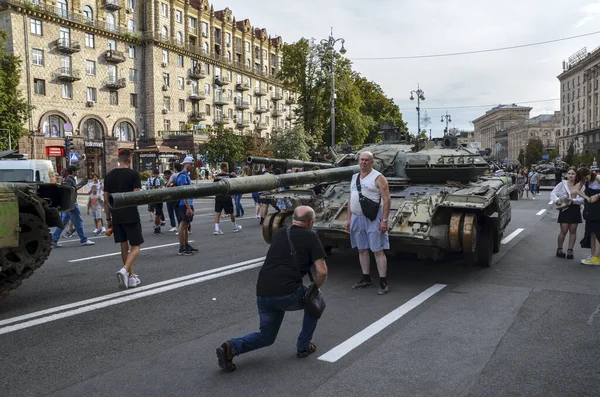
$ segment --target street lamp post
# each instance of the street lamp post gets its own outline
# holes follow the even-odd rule
[[[416,109],[418,114],[418,130],[417,135],[421,133],[420,122],[420,101],[425,99],[424,95],[424,91],[420,88],[419,83],[418,86],[417,90],[412,90],[410,100],[414,100],[414,98],[413,94],[416,94],[417,98],[417,105]]]
[[[333,30],[331,27],[331,34],[328,39],[321,40],[321,45],[326,46],[326,49],[330,51],[331,57],[330,77],[331,79],[331,97],[330,101],[331,117],[331,149],[335,148],[335,77],[334,72],[335,50],[335,44],[339,41],[343,44],[339,52],[343,55],[347,52],[344,46],[345,42],[344,38],[339,38],[335,39],[333,36]]]
[[[444,122],[445,120],[446,126],[444,132],[444,136],[448,134],[449,130],[448,131],[448,126],[449,122],[452,122],[451,117],[451,116],[446,110],[446,114],[441,116],[441,122]]]

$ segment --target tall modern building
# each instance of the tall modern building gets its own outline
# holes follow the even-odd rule
[[[30,104],[34,107],[26,126],[29,132],[20,142],[20,149],[32,158],[51,159],[59,171],[66,165],[64,138],[72,135],[74,150],[88,174],[104,175],[117,165],[118,152],[121,148],[156,150],[155,163],[167,161],[168,155],[162,156],[161,145],[196,154],[215,128],[233,128],[241,134],[256,134],[264,138],[291,125],[296,98],[276,77],[282,61],[282,38],[269,36],[265,29],[255,28],[248,19],[237,21],[229,8],[216,12],[207,0],[0,0],[0,28],[8,32],[8,51],[23,58],[21,89]]]

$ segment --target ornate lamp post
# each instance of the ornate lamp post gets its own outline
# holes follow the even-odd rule
[[[338,41],[342,43],[342,46],[339,52],[343,55],[347,52],[344,46],[345,42],[344,38],[337,38],[337,39],[333,37],[333,29],[331,29],[331,34],[328,39],[321,40],[321,45],[326,46],[326,49],[330,51],[331,57],[331,66],[330,70],[331,86],[331,97],[330,101],[331,117],[331,144],[332,150],[335,146],[335,77],[334,72],[335,50],[335,45]]]
[[[447,135],[449,131],[448,128],[449,121],[450,122],[452,122],[451,118],[451,114],[450,116],[446,110],[446,114],[441,116],[441,122],[444,122],[445,120],[446,126],[444,130],[444,135]]]
[[[414,100],[414,96],[412,95],[416,94],[417,98],[417,105],[416,109],[418,114],[418,130],[417,135],[421,133],[420,122],[420,101],[425,99],[424,95],[424,91],[420,88],[419,83],[418,86],[417,90],[412,90],[410,100]]]

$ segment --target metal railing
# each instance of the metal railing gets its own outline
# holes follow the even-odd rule
[[[67,52],[69,53],[73,53],[81,51],[81,45],[77,42],[74,41],[69,38],[59,38],[56,42],[56,46],[59,51]]]
[[[74,69],[71,67],[61,67],[57,69],[56,69],[54,73],[54,77],[64,80],[72,81],[81,79],[81,75],[79,70],[78,69]]]
[[[200,112],[194,111],[190,113],[189,113],[188,117],[190,121],[194,122],[205,121],[206,119],[206,115],[204,112]]]
[[[105,53],[105,60],[108,62],[114,63],[118,63],[125,62],[126,58],[125,53],[117,50],[107,50]]]
[[[105,81],[105,86],[110,89],[118,89],[125,88],[127,83],[126,78],[113,79],[109,79]]]
[[[109,10],[120,10],[121,8],[120,0],[104,0],[104,7]]]
[[[205,72],[204,72],[200,66],[197,66],[189,69],[189,74],[190,78],[197,79],[204,79],[206,76]]]
[[[222,115],[217,115],[216,117],[215,115],[214,122],[216,124],[226,124],[230,122],[231,120],[228,116]]]

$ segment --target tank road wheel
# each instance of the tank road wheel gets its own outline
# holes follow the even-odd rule
[[[472,266],[476,264],[477,260],[477,237],[478,233],[477,220],[477,216],[472,213],[465,214],[462,231],[462,245],[464,260],[468,266]]]
[[[262,229],[263,238],[267,244],[271,244],[271,233],[272,225],[274,220],[274,216],[278,213],[270,213],[272,214],[267,214],[263,222]]]
[[[449,227],[449,246],[452,251],[460,251],[462,246],[461,241],[461,224],[463,220],[464,213],[460,212],[454,212],[451,217]]]
[[[284,212],[274,213],[274,219],[272,223],[271,232],[271,241],[273,237],[276,234],[279,229],[284,228],[291,225],[292,224],[288,225],[286,221],[289,219],[290,213]]]
[[[11,290],[16,288],[38,268],[45,262],[51,251],[51,237],[49,233],[47,225],[37,216],[27,213],[21,213],[19,216],[20,227],[19,246],[12,248],[0,248],[0,297],[6,296]]]
[[[478,226],[477,256],[477,266],[486,268],[491,266],[493,253],[495,244],[495,240],[494,235],[500,233],[494,231],[493,222],[484,222]]]

